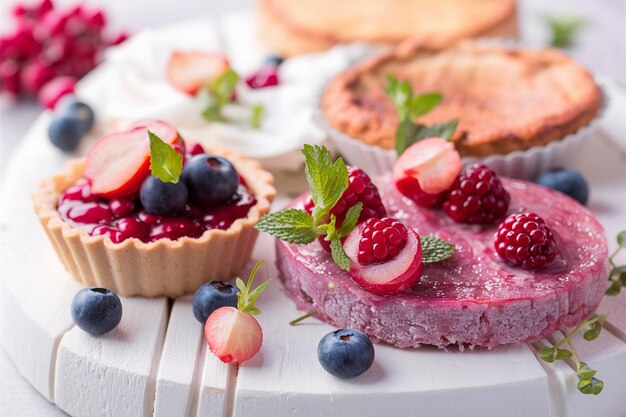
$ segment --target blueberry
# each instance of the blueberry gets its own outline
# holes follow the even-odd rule
[[[68,115],[55,115],[50,122],[48,129],[48,136],[53,145],[64,151],[72,151],[77,147],[83,135],[83,126],[81,121],[74,116]]]
[[[93,110],[86,104],[80,101],[75,97],[70,95],[62,98],[57,105],[54,112],[58,115],[68,115],[73,116],[78,119],[81,123],[83,134],[87,133],[93,126],[95,119]]]
[[[369,337],[360,331],[351,329],[342,329],[329,333],[322,338],[317,348],[318,359],[323,368],[330,374],[340,378],[351,378],[359,376],[368,370],[371,366],[374,360],[375,354],[374,347]]]
[[[239,184],[238,173],[234,167],[228,160],[214,155],[203,154],[192,157],[188,160],[183,169],[182,178],[189,190],[192,199],[202,206],[206,207],[217,206],[226,202],[235,194]]]
[[[71,312],[72,318],[76,325],[84,331],[93,335],[99,335],[111,331],[120,323],[122,315],[122,305],[120,299],[115,293],[108,289],[102,288],[86,288],[81,290],[74,296],[71,307]]]
[[[238,302],[237,296],[238,290],[235,286],[218,281],[212,281],[199,287],[196,291],[193,298],[193,313],[196,319],[203,324],[214,311],[222,307],[229,306],[237,308]]]
[[[184,182],[180,181],[176,183],[164,182],[150,174],[143,182],[140,189],[140,200],[146,212],[155,215],[167,215],[174,214],[184,209],[188,201],[188,191]]]
[[[538,177],[536,182],[542,185],[559,191],[575,199],[581,204],[585,205],[588,200],[588,196],[589,192],[587,183],[583,176],[578,171],[570,169],[563,169],[559,168],[550,170],[544,172]]]
[[[279,66],[283,63],[284,59],[283,57],[276,55],[269,55],[265,60],[264,64],[267,65]]]

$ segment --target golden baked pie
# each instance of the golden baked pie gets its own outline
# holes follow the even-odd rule
[[[458,119],[459,125],[452,139],[462,156],[484,156],[522,150],[563,138],[590,123],[600,110],[602,103],[601,90],[586,70],[563,53],[554,49],[524,49],[494,45],[483,42],[465,41],[447,48],[409,42],[378,55],[343,73],[330,82],[322,98],[322,109],[329,124],[344,133],[367,144],[393,150],[398,119],[393,104],[383,91],[388,73],[409,82],[416,93],[439,92],[444,96],[442,102],[433,110],[419,119],[420,123],[427,125]]]
[[[327,49],[337,43],[363,41],[373,43],[398,43],[410,38],[420,40],[433,38],[454,39],[491,36],[504,37],[515,36],[517,32],[516,13],[516,0],[338,0],[257,0],[256,14],[258,35],[262,42],[277,54],[288,56]]]

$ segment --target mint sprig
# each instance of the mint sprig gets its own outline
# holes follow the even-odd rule
[[[613,252],[609,258],[609,262],[611,266],[611,270],[609,274],[609,286],[606,291],[606,295],[612,295],[610,296],[618,295],[621,291],[622,287],[626,287],[626,265],[616,265],[614,260],[621,250],[626,249],[626,230],[618,233],[617,238],[618,248]]]
[[[150,142],[150,169],[153,176],[154,176],[163,182],[177,183],[182,172],[183,164],[182,155],[149,130],[148,134]]]
[[[540,349],[538,353],[539,357],[546,362],[551,363],[557,360],[564,360],[573,358],[575,363],[577,376],[579,380],[577,388],[581,393],[597,395],[601,392],[604,386],[604,382],[595,377],[597,371],[591,368],[587,363],[580,361],[575,349],[572,341],[573,337],[583,331],[583,338],[587,341],[595,340],[600,334],[603,324],[606,319],[606,315],[602,315],[594,314],[579,325],[562,339],[553,345],[547,345]],[[567,348],[563,347],[567,344]]]
[[[262,121],[265,111],[264,106],[261,104],[256,104],[252,105],[250,123],[251,127],[255,129],[259,129],[261,126]]]
[[[253,315],[260,314],[261,311],[255,307],[255,301],[268,287],[272,279],[268,279],[254,289],[251,289],[252,283],[257,272],[261,265],[263,264],[264,260],[260,259],[253,268],[248,278],[247,283],[244,283],[242,279],[238,277],[236,280],[236,285],[239,290],[237,295],[238,299],[238,305],[237,307],[239,311]]]
[[[209,121],[224,121],[221,111],[223,106],[231,102],[237,84],[239,80],[238,74],[233,69],[229,69],[222,74],[210,83],[199,90],[196,97],[202,108],[202,116]]]
[[[311,197],[315,206],[311,215],[300,209],[288,209],[280,212],[267,214],[262,217],[255,227],[261,231],[266,232],[279,239],[292,243],[306,244],[312,242],[318,237],[323,236],[325,240],[330,242],[332,256],[335,263],[345,270],[350,270],[350,260],[343,249],[341,239],[349,234],[354,228],[360,216],[363,207],[361,202],[356,204],[348,210],[339,230],[337,228],[336,217],[329,211],[334,207],[348,187],[348,168],[341,157],[334,161],[328,149],[322,146],[304,145],[302,152],[305,158],[305,172],[308,184],[311,191]]]
[[[396,133],[396,151],[399,156],[409,147],[413,144],[429,137],[439,137],[448,140],[452,137],[458,125],[458,120],[452,120],[448,122],[436,124],[429,126],[417,123],[415,123],[415,119],[429,112],[439,104],[444,97],[439,93],[434,93],[414,94],[410,85],[407,81],[400,81],[392,75],[387,75],[387,84],[385,87],[385,92],[390,98],[394,104],[398,117],[399,123]]]
[[[572,46],[575,40],[576,35],[585,25],[585,21],[579,17],[571,16],[544,16],[544,20],[548,26],[551,34],[550,44],[555,47],[562,48],[566,48]]]
[[[422,262],[425,264],[441,262],[452,257],[456,250],[456,246],[454,244],[438,238],[431,234],[432,235],[421,236],[420,240],[422,251]]]

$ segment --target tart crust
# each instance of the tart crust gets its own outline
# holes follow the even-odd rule
[[[379,0],[342,1],[326,0],[256,0],[256,24],[259,39],[273,51],[283,56],[288,56],[325,50],[337,43],[345,42],[364,41],[372,43],[399,43],[409,38],[416,39],[437,38],[454,39],[491,36],[502,37],[515,37],[517,33],[516,0],[411,0],[387,0],[383,3]]]
[[[35,211],[61,261],[75,280],[84,286],[109,288],[121,295],[152,297],[163,296],[174,297],[193,292],[202,284],[211,280],[225,280],[233,278],[248,263],[258,232],[254,227],[262,215],[269,212],[271,203],[276,193],[273,176],[261,168],[261,164],[228,151],[206,148],[207,152],[225,157],[233,163],[258,202],[249,209],[247,217],[238,219],[226,230],[209,229],[199,238],[183,237],[175,241],[167,239],[146,243],[133,237],[117,244],[105,236],[93,236],[63,220],[57,210],[58,199],[63,192],[82,178],[86,159],[71,161],[66,171],[43,181],[33,197]]]
[[[450,45],[446,42],[417,43],[410,41],[384,52],[339,75],[329,83],[322,97],[322,110],[330,126],[364,143],[387,149],[394,149],[398,120],[392,103],[383,91],[387,73],[408,80],[416,93],[439,91],[445,98],[434,110],[420,118],[419,122],[428,125],[459,119],[459,125],[452,139],[461,156],[483,157],[541,146],[564,137],[589,124],[602,108],[602,93],[590,74],[581,66],[560,51],[548,48],[532,50],[468,41]]]

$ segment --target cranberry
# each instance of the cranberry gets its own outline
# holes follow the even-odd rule
[[[454,221],[473,224],[490,224],[506,215],[510,202],[510,195],[504,188],[500,180],[492,170],[480,163],[469,167],[461,173],[450,190],[443,205],[443,209]]]
[[[69,208],[66,214],[69,219],[77,223],[88,224],[101,224],[110,223],[113,218],[110,208],[107,204],[96,202],[91,202],[89,203],[74,205]]]
[[[406,243],[407,239],[407,228],[395,219],[387,218],[377,219],[371,218],[364,223],[364,227],[359,243],[358,262],[362,265],[368,265],[374,263],[381,263],[395,258]]]
[[[117,230],[109,226],[104,225],[100,225],[95,227],[91,233],[94,236],[101,236],[101,235],[109,237],[113,243],[119,243],[124,240],[122,237],[121,233]]]
[[[110,200],[110,208],[113,215],[119,218],[128,216],[134,212],[135,208],[135,204],[133,200],[128,198],[119,198]]]
[[[91,193],[91,186],[88,181],[84,181],[73,186],[66,190],[60,198],[60,203],[67,201],[95,202],[99,200],[99,197]]]
[[[139,212],[137,216],[139,220],[146,223],[147,224],[152,225],[158,223],[161,218],[160,216],[150,214],[143,210]]]
[[[253,89],[264,88],[278,85],[279,83],[277,67],[272,65],[269,65],[262,68],[258,71],[247,76],[245,80],[248,86]]]
[[[187,154],[191,156],[193,156],[206,153],[205,152],[205,151],[201,144],[197,143],[195,143],[191,145],[187,151]]]
[[[502,222],[495,235],[494,245],[499,257],[512,266],[518,266],[527,270],[540,270],[555,259],[557,251],[557,245],[551,228],[547,226],[542,218],[533,213],[512,214]]]
[[[116,223],[116,225],[121,234],[122,241],[123,240],[134,237],[143,241],[147,241],[148,237],[150,234],[150,225],[147,224],[134,217],[126,217],[119,219]]]
[[[173,217],[171,218],[163,218],[160,224],[152,229],[152,232],[150,237],[152,241],[164,238],[168,238],[172,240],[175,240],[185,236],[196,238],[200,237],[205,229],[192,220],[182,217]]]

